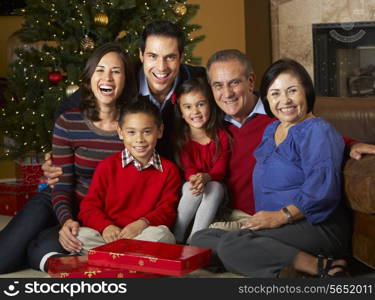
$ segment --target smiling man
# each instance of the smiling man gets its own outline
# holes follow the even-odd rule
[[[203,77],[206,75],[203,67],[190,66],[182,63],[185,40],[184,34],[179,27],[174,24],[167,21],[155,21],[146,26],[142,34],[140,41],[140,52],[139,56],[142,63],[142,68],[139,68],[139,93],[144,96],[148,96],[153,103],[160,108],[164,125],[164,131],[162,139],[158,142],[157,149],[162,156],[172,159],[173,157],[170,144],[172,131],[174,127],[174,108],[171,99],[174,92],[178,86],[182,84],[185,80],[197,77]]]
[[[225,112],[226,127],[232,137],[232,149],[226,181],[228,187],[230,199],[229,207],[235,209],[235,217],[239,212],[239,217],[243,217],[241,213],[254,214],[254,200],[252,184],[252,171],[255,165],[255,160],[253,152],[260,142],[262,138],[264,130],[274,119],[267,116],[259,96],[254,92],[255,82],[255,75],[250,62],[246,55],[235,49],[229,49],[216,52],[209,59],[207,65],[207,75],[217,104]],[[237,220],[237,217],[232,218],[230,215],[229,220]]]

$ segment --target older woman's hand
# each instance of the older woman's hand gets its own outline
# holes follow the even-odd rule
[[[284,213],[280,211],[259,211],[252,216],[245,222],[241,228],[242,229],[250,229],[254,231],[262,229],[272,228],[276,228],[281,226],[287,223],[287,219]]]

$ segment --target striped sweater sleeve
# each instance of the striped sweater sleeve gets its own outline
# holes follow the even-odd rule
[[[65,222],[65,221],[72,217],[72,205],[74,189],[74,154],[73,141],[69,135],[69,130],[67,127],[67,121],[63,113],[56,121],[54,128],[52,143],[53,164],[62,168],[63,172],[58,183],[56,184],[52,193],[52,204],[58,220],[62,226]]]

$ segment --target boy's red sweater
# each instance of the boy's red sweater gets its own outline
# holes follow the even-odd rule
[[[139,172],[132,163],[123,168],[121,162],[121,152],[112,155],[103,160],[96,168],[88,193],[82,201],[78,217],[83,226],[89,227],[101,232],[108,226],[113,224],[121,228],[140,218],[145,218],[149,221],[149,225],[154,226],[162,225],[171,226],[175,220],[176,214],[176,209],[180,194],[181,180],[178,168],[171,162],[161,157],[163,172],[157,171],[153,166]]]

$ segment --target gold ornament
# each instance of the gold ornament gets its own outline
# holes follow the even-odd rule
[[[125,37],[129,32],[130,31],[123,30],[121,31],[120,31],[115,39],[115,40],[119,40]]]
[[[66,96],[68,97],[72,95],[75,91],[79,89],[79,86],[75,84],[73,84],[69,85],[66,89]]]
[[[176,3],[173,8],[175,13],[178,15],[182,17],[183,16],[187,13],[187,8],[185,4],[180,3]]]
[[[81,46],[84,51],[88,51],[94,49],[95,45],[95,42],[90,38],[91,37],[85,36],[81,42]]]
[[[107,25],[109,21],[108,15],[103,12],[100,12],[96,14],[94,18],[94,23],[98,26],[103,26],[103,27]]]

